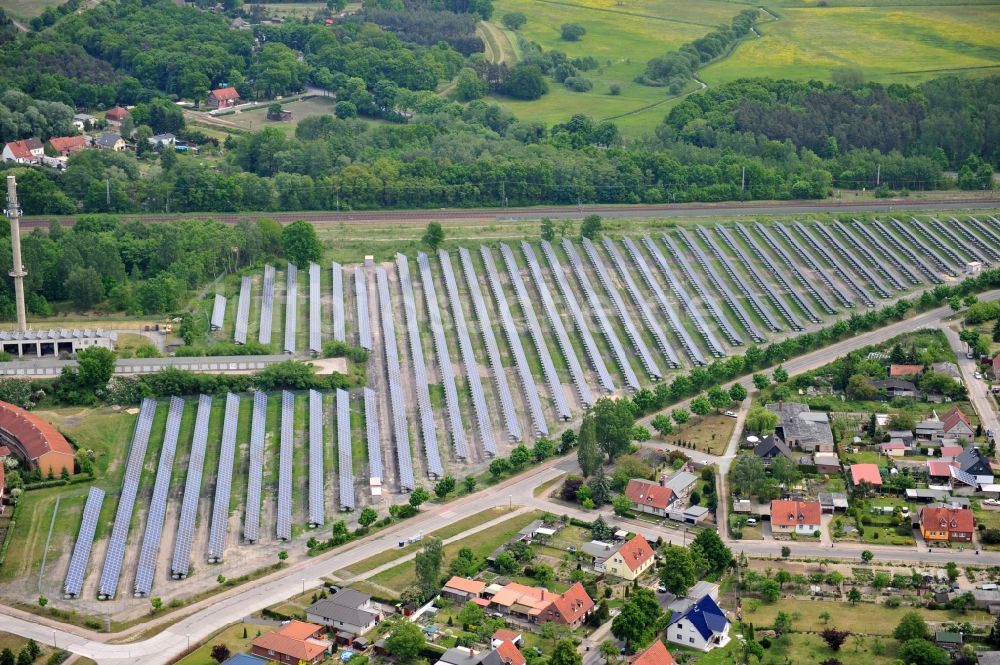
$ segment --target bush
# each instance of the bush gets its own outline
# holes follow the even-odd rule
[[[609,85],[609,94],[612,96],[619,96],[622,90],[621,85],[617,83]]]
[[[570,90],[576,92],[589,92],[592,88],[592,82],[588,79],[581,77],[572,76],[565,79],[564,84]]]
[[[994,528],[990,528],[983,531],[982,536],[982,541],[987,544],[1000,544],[1000,529]]]
[[[895,596],[891,596],[886,599],[884,604],[886,607],[894,609],[900,607],[901,601],[899,597]]]
[[[587,33],[584,27],[578,24],[570,23],[561,25],[561,38],[566,41],[578,41]]]

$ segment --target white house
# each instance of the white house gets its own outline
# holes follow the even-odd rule
[[[668,641],[694,649],[706,652],[716,648],[725,646],[729,641],[730,624],[724,612],[710,595],[705,595],[683,612],[677,613],[672,617],[666,631],[666,637]]]

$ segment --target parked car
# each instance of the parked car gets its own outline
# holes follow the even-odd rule
[[[757,519],[755,518],[749,518],[745,523],[749,526],[755,526],[757,523]]]
[[[736,413],[732,411],[728,411],[724,412],[725,416],[734,418],[738,417]]]
[[[977,379],[982,379],[982,373],[978,371],[977,370],[974,374],[974,377]]]
[[[666,593],[667,590],[665,585],[661,583],[657,587],[657,591],[660,593]]]
[[[1000,500],[996,499],[989,498],[982,501],[984,505],[996,506],[1000,506]]]

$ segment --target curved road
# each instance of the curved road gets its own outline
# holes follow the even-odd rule
[[[121,214],[116,216],[125,221],[164,222],[187,218],[209,218],[232,225],[244,219],[267,217],[285,223],[303,219],[319,224],[346,224],[359,225],[382,223],[423,225],[431,221],[513,221],[536,220],[544,216],[559,218],[577,218],[594,213],[610,218],[639,218],[725,216],[809,213],[887,213],[895,210],[922,211],[1000,209],[1000,198],[964,199],[941,198],[924,200],[907,200],[773,201],[675,204],[548,206],[509,208],[430,209],[408,210],[379,210],[348,212],[318,211],[290,212],[202,213],[174,214]],[[77,219],[73,216],[34,216],[21,219],[23,228],[47,227],[50,221],[59,221],[65,225],[72,225]]]
[[[429,508],[416,517],[343,548],[300,561],[254,583],[235,588],[117,634],[101,634],[7,607],[1,607],[0,629],[59,647],[109,665],[132,663],[165,664],[186,650],[188,645],[201,642],[225,626],[241,620],[245,616],[301,592],[303,585],[315,588],[334,572],[397,545],[397,541],[419,531],[430,532],[490,508],[514,503],[551,512],[593,519],[595,513],[578,510],[534,496],[534,489],[560,475],[578,470],[574,456],[552,460],[523,474],[455,502]],[[883,547],[844,543],[829,549],[812,542],[781,542],[791,548],[792,556],[858,560],[862,549],[870,549],[878,560],[940,563],[950,559],[960,564],[1000,565],[1000,552],[926,552],[915,548]],[[784,363],[791,375],[812,369],[854,350],[903,333],[926,327],[941,327],[953,313],[948,307],[941,307],[857,336]],[[688,535],[679,529],[611,517],[617,522],[625,522],[639,527],[651,538],[662,536],[666,541],[683,544]],[[733,541],[734,549],[753,555],[773,556],[779,553],[775,541]],[[111,638],[119,641],[147,632],[152,626],[168,626],[155,636],[128,644],[109,644]],[[735,454],[738,437],[733,437],[725,456],[715,459],[723,473]],[[1000,290],[982,294],[982,300],[1000,297]],[[361,579],[377,573],[379,568],[357,577]],[[750,378],[739,380],[748,386]]]

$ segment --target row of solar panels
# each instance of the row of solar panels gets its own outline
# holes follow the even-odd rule
[[[170,399],[164,436],[145,528],[139,550],[134,586],[135,596],[148,596],[152,587],[166,513],[168,493],[185,402],[179,396]],[[156,407],[155,400],[144,400],[138,417],[118,508],[99,589],[99,598],[112,598],[116,594],[128,531]],[[185,484],[171,564],[171,577],[178,579],[188,576],[202,482],[212,398],[202,394],[199,398]],[[230,393],[226,401],[220,454],[209,533],[208,562],[221,562],[225,550],[240,398]],[[267,399],[266,393],[257,392],[254,396],[251,432],[249,474],[244,539],[250,543],[258,541]],[[309,523],[317,527],[324,523],[322,393],[309,391]],[[88,497],[64,585],[64,596],[74,599],[80,595],[104,496],[103,490],[92,488]],[[294,403],[293,393],[285,391],[282,395],[282,454],[289,457],[280,461],[278,537],[290,539],[291,509],[291,437]],[[355,507],[352,465],[349,394],[340,389],[337,394],[338,450],[340,473],[340,505],[347,510]],[[373,418],[374,435],[370,444],[379,447],[377,418]],[[373,469],[380,473],[379,454]]]

